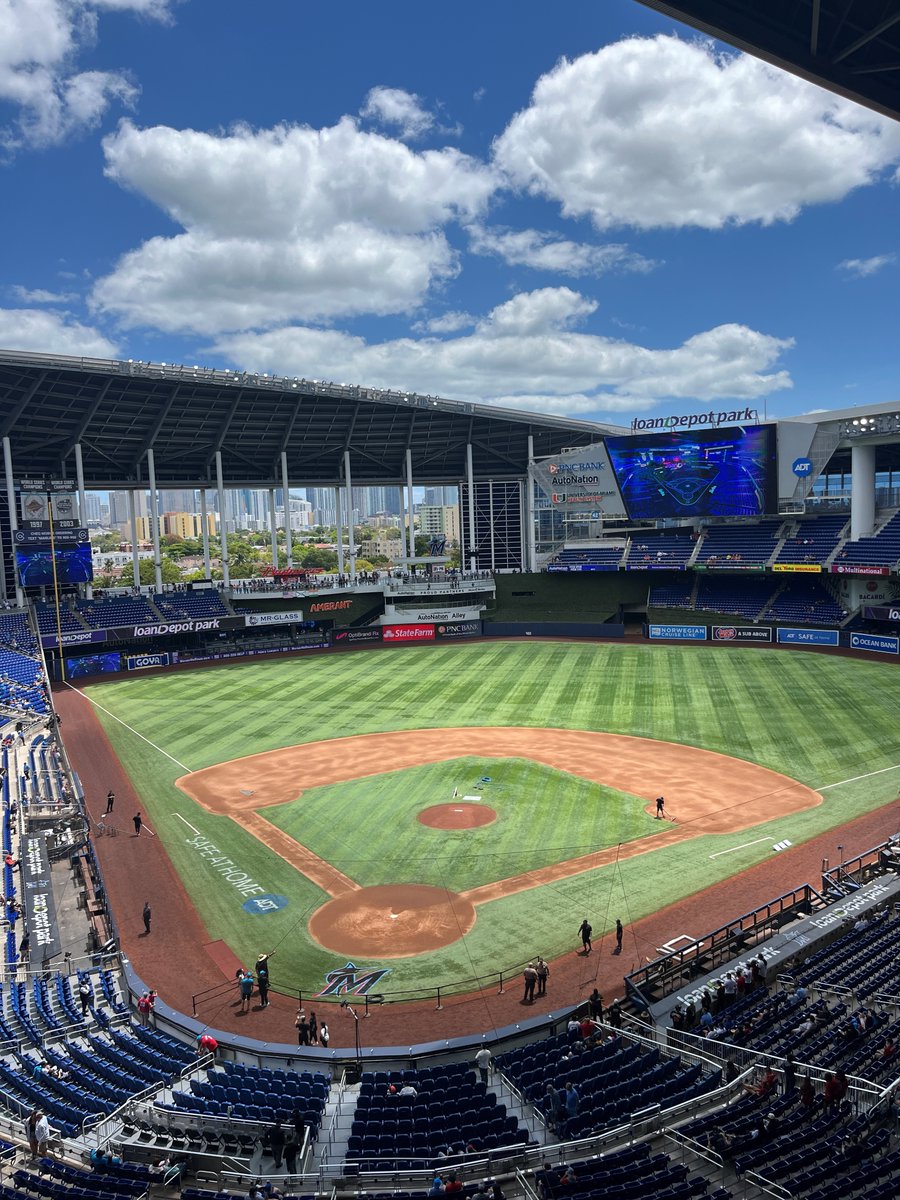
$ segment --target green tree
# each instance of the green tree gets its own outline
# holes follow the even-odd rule
[[[182,582],[181,572],[176,563],[164,557],[161,560],[162,583],[177,583]],[[155,571],[152,558],[147,557],[139,559],[139,581],[142,586],[155,585]],[[118,586],[130,587],[134,585],[133,572],[133,566],[130,562],[124,569],[121,577],[118,581]]]

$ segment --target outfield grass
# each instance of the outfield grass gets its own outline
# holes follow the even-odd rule
[[[425,647],[243,664],[111,682],[89,688],[87,694],[119,719],[101,711],[99,716],[214,938],[224,938],[242,958],[254,957],[261,943],[279,942],[279,980],[315,987],[336,959],[304,939],[305,921],[325,896],[228,819],[210,815],[172,786],[182,769],[118,722],[126,722],[191,770],[273,748],[329,738],[398,729],[504,725],[604,730],[691,744],[760,763],[817,788],[832,784],[821,807],[744,832],[740,840],[789,838],[796,844],[890,801],[898,793],[900,771],[871,774],[900,764],[900,737],[897,720],[900,676],[891,664],[809,654],[721,648],[496,642],[452,647]],[[772,853],[768,841],[710,861],[709,854],[736,844],[730,836],[702,838],[482,906],[466,941],[417,959],[394,961],[385,987],[409,987],[496,970],[500,945],[512,962],[535,952],[554,954],[575,945],[577,925],[588,915],[597,931],[636,918],[749,866]],[[343,859],[367,860],[372,876],[393,853],[391,828],[365,819],[365,792],[348,783],[340,819],[329,830],[327,799],[308,836],[344,842]],[[247,917],[235,892],[214,875],[204,875],[177,811],[266,888],[291,899],[288,908],[264,917]],[[530,823],[519,850],[537,856],[558,844],[550,804],[542,822]],[[268,810],[279,824],[291,814]],[[596,835],[594,826],[583,830],[585,842]],[[448,886],[461,888],[455,868]],[[309,844],[302,820],[297,833]]]
[[[461,891],[657,832],[659,827],[644,810],[646,801],[529,760],[462,758],[306,790],[299,801],[264,809],[264,816],[355,881],[366,886],[403,882],[429,884]],[[452,802],[454,788],[462,795],[477,795],[498,814],[496,823],[456,832],[427,827],[416,819],[423,808]],[[348,844],[347,831],[361,821],[365,826],[365,841]]]

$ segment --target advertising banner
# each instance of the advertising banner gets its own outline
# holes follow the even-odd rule
[[[435,639],[435,626],[431,624],[412,624],[410,625],[387,625],[382,627],[382,634],[384,642],[403,643],[418,642]]]
[[[20,847],[20,867],[24,894],[23,898],[28,916],[28,929],[31,936],[31,956],[33,964],[52,959],[61,949],[54,901],[51,884],[51,876],[46,839],[40,835],[30,835],[23,838]]]
[[[244,613],[247,628],[254,627],[304,622],[303,610],[291,610],[289,611],[263,612]]]
[[[579,563],[575,564],[550,564],[546,567],[548,572],[567,573],[587,572],[616,571],[619,565],[613,563],[595,564],[597,563]]]
[[[381,642],[382,638],[382,627],[352,628],[341,628],[337,627],[332,630],[332,643],[336,645],[345,645]]]
[[[685,562],[671,562],[651,560],[643,561],[636,559],[633,563],[630,559],[625,568],[630,571],[662,570],[677,571],[683,571],[687,569]]]
[[[21,528],[13,532],[13,543],[18,546],[43,546],[49,543],[49,526],[34,527],[30,526],[26,528]],[[68,527],[54,526],[54,543],[59,546],[68,546],[74,543],[87,543],[90,539],[88,528],[76,526]]]
[[[131,670],[146,669],[156,667],[162,667],[170,665],[171,657],[167,651],[162,653],[139,655],[132,655],[126,656],[126,669]]]
[[[801,644],[831,646],[837,646],[839,642],[839,635],[837,630],[833,630],[794,628],[778,628],[777,633],[777,642],[783,644]]]
[[[823,569],[821,563],[774,563],[771,568],[772,571],[778,573],[821,573]]]
[[[82,631],[67,631],[62,633],[62,643],[63,647],[92,643],[101,643],[107,641],[107,630],[84,630]],[[57,648],[59,644],[58,634],[43,634],[40,640],[43,648]]]
[[[612,518],[624,518],[627,514],[613,472],[605,445],[601,442],[585,447],[564,452],[559,455],[537,460],[529,466],[529,476],[545,494],[552,508],[558,511],[575,514],[589,514],[593,519]]]
[[[482,635],[482,620],[475,620],[448,624],[441,624],[436,626],[436,638],[460,638],[477,637]]]
[[[703,625],[671,625],[649,624],[648,629],[648,637],[653,640],[677,640],[694,641],[707,640],[707,627]]]
[[[722,642],[739,642],[770,643],[772,639],[772,628],[759,626],[713,626],[711,630],[712,640]]]
[[[851,649],[881,653],[896,654],[900,653],[900,637],[887,635],[878,635],[863,633],[851,632],[849,644]]]
[[[879,620],[895,622],[900,621],[900,607],[888,606],[865,606],[863,609],[863,615],[866,620]]]
[[[879,565],[863,565],[855,563],[839,563],[835,562],[831,564],[830,571],[832,574],[867,576],[890,576],[890,567]]]
[[[722,558],[711,558],[702,563],[695,564],[694,570],[718,570],[746,572],[765,572],[765,565],[757,563],[745,563],[724,557]]]
[[[186,633],[211,632],[241,629],[245,628],[245,616],[238,617],[222,617],[182,620],[124,627],[118,627],[113,631],[118,640],[138,639],[146,637],[171,636]]]

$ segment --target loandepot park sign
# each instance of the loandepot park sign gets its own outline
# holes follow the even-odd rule
[[[759,422],[760,417],[757,409],[747,407],[739,410],[713,412],[642,419],[634,419],[631,424],[632,432],[682,429],[687,430],[698,427],[717,427],[721,425],[740,425]]]
[[[549,458],[535,460],[529,467],[529,476],[542,490],[551,506],[559,511],[595,519],[625,517],[626,513],[605,446],[599,443]]]

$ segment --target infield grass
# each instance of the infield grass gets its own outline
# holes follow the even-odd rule
[[[727,648],[493,642],[449,647],[422,647],[229,665],[192,672],[121,680],[87,688],[87,695],[109,711],[98,714],[213,938],[224,938],[241,958],[253,958],[261,945],[279,944],[278,981],[316,990],[337,959],[305,938],[305,920],[326,896],[229,819],[211,815],[172,786],[183,770],[119,722],[125,722],[191,770],[278,747],[360,733],[455,726],[549,726],[617,732],[688,744],[757,762],[816,788],[834,784],[817,808],[733,835],[707,836],[483,905],[473,930],[462,942],[419,958],[392,960],[386,990],[472,977],[541,952],[549,956],[574,947],[580,919],[588,915],[598,935],[619,916],[627,923],[770,856],[772,842],[785,837],[797,844],[897,797],[900,771],[875,772],[900,765],[900,673],[891,664],[812,654]],[[389,863],[399,858],[395,827],[381,815],[368,820],[361,784],[395,795],[389,776],[384,783],[350,784],[329,829],[327,798],[308,835],[334,846],[344,863],[361,862],[374,881],[390,882]],[[246,915],[236,890],[202,866],[179,813],[267,890],[290,898],[288,907],[264,917]],[[597,831],[577,803],[557,825],[549,818],[526,823],[502,855],[572,857],[553,848],[586,843]],[[460,891],[468,869],[462,851],[444,884]],[[763,837],[767,841],[711,860],[709,854]],[[279,823],[295,819],[287,806],[265,813]],[[467,833],[479,835],[488,845],[494,825]],[[308,845],[304,822],[298,817],[297,835]],[[623,801],[608,805],[620,820]],[[784,879],[785,890],[805,880]]]

